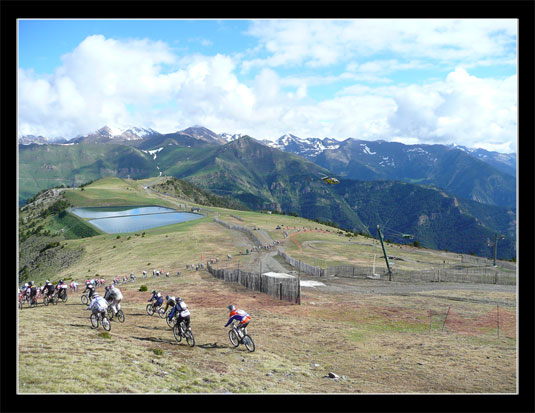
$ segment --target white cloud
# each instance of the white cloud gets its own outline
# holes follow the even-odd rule
[[[315,20],[254,20],[247,34],[257,38],[267,56],[262,58],[255,58],[244,62],[244,69],[248,70],[254,67],[276,67],[284,65],[326,66],[358,59],[362,60],[375,54],[392,52],[407,59],[424,58],[456,64],[481,61],[491,58],[495,61],[511,63],[511,57],[516,56],[516,43],[517,23],[516,19],[369,19],[335,20],[319,19]]]
[[[359,46],[364,52],[399,47],[417,56],[416,45],[408,46],[394,36],[418,37],[417,45],[437,45],[439,39],[425,39],[416,28],[401,32],[396,22],[381,38],[373,21],[354,21],[338,26],[329,21],[314,23],[313,38],[319,41],[315,46],[307,40],[307,25],[301,23],[276,37],[279,21],[253,26],[259,36],[268,29],[273,32],[262,41],[270,51],[272,67],[262,67],[247,85],[238,76],[243,66],[236,56],[177,56],[165,43],[146,40],[118,40],[92,35],[62,59],[63,64],[50,77],[41,77],[30,71],[19,69],[18,87],[19,133],[68,138],[93,131],[105,125],[150,127],[165,134],[197,124],[218,132],[243,133],[261,139],[275,139],[288,132],[301,137],[320,137],[394,140],[407,143],[456,143],[474,147],[511,152],[516,151],[517,81],[516,75],[505,79],[481,79],[470,74],[465,66],[459,66],[443,79],[418,85],[384,85],[386,76],[393,70],[427,66],[427,62],[416,57],[402,61],[398,59],[371,59],[366,63],[346,62],[345,71],[324,76],[313,71],[306,74],[283,77],[274,70],[278,62],[304,62],[311,67],[341,58],[345,43],[365,38],[369,43]],[[311,88],[320,85],[333,85],[338,81],[354,82],[329,98],[316,102],[309,97]],[[459,23],[428,22],[427,34],[451,33]],[[384,83],[376,87],[358,83],[368,75]],[[470,43],[454,35],[450,42],[469,51]],[[469,30],[468,36],[473,41],[481,36],[482,30],[476,27]],[[497,48],[507,38],[493,35],[497,40],[498,46],[487,43],[481,49]],[[281,40],[292,33],[296,36],[292,45],[286,46]],[[128,109],[130,104],[137,108],[132,114]],[[508,26],[504,24],[502,29],[509,36]],[[323,46],[333,44],[329,53]],[[328,29],[333,32],[328,36],[323,32]]]
[[[389,123],[398,137],[417,138],[422,142],[449,143],[453,142],[467,146],[489,149],[499,146],[506,148],[508,152],[516,151],[517,129],[517,80],[516,75],[503,80],[489,79],[482,79],[469,75],[467,71],[458,67],[446,77],[445,81],[421,86],[411,86],[399,89],[395,96],[397,110],[389,116]]]

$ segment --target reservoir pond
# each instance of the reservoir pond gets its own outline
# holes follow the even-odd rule
[[[70,212],[82,218],[89,219],[88,222],[106,233],[122,233],[133,232],[195,220],[203,217],[203,215],[185,212],[181,212],[168,208],[153,206],[142,207],[138,206],[120,206],[116,207],[94,207],[74,208],[70,209]]]

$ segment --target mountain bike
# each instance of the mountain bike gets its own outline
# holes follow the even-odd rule
[[[99,322],[101,323],[103,328],[107,331],[111,331],[111,325],[110,321],[105,314],[105,313],[100,312],[96,314],[94,313],[90,314],[90,319],[92,328],[97,328],[99,324]]]
[[[107,315],[109,320],[111,321],[115,318],[117,318],[118,321],[124,324],[125,318],[124,312],[120,309],[116,312],[118,313],[114,315],[113,310],[110,305],[107,310]]]
[[[68,297],[66,289],[61,289],[64,290],[57,293],[58,298],[62,300],[63,303],[67,302]]]
[[[52,305],[57,305],[58,301],[58,298],[56,294],[54,294],[51,296],[45,295],[43,299],[43,303],[46,307],[50,303],[54,304]]]
[[[193,334],[191,330],[186,328],[184,321],[179,322],[181,323],[175,323],[174,327],[173,328],[173,333],[176,341],[179,342],[181,341],[183,337],[186,338],[186,342],[190,347],[194,347],[195,343],[195,339]]]
[[[255,352],[255,345],[253,340],[248,334],[244,334],[243,330],[237,328],[235,323],[232,323],[231,327],[229,331],[229,337],[230,341],[234,347],[238,347],[240,344],[244,344],[249,352]]]
[[[29,300],[26,294],[20,294],[19,297],[18,305],[20,309],[22,309],[24,305],[25,302],[28,302],[29,304]]]
[[[169,308],[166,312],[165,309],[163,307],[159,307],[157,311],[159,317],[163,319],[164,318],[166,318],[167,319],[170,312],[172,308]]]
[[[87,305],[89,304],[89,297],[88,293],[85,293],[81,295],[81,300],[82,304]]]
[[[147,306],[146,310],[148,315],[152,315],[156,312],[161,311],[159,310],[163,307],[160,305],[154,305],[151,303],[149,304],[147,304]]]
[[[176,324],[177,319],[178,315],[178,311],[176,311],[171,320],[168,315],[171,312],[169,311],[168,311],[166,316],[165,316],[167,324],[172,330]]]

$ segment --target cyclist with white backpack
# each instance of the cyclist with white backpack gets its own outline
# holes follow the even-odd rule
[[[147,301],[149,302],[153,302],[151,301],[156,300],[152,305],[153,305],[153,309],[155,309],[162,306],[163,304],[163,297],[159,291],[153,290],[152,293],[153,294],[151,298]]]
[[[165,305],[164,314],[170,306],[172,309],[169,314],[168,319],[171,320],[174,314],[176,307],[177,302],[175,297],[167,295],[166,298],[166,307]]]
[[[104,297],[107,301],[111,307],[115,316],[120,309],[120,305],[121,301],[123,298],[123,296],[120,290],[114,285],[109,286],[111,287],[106,287],[107,291]]]
[[[106,300],[97,293],[95,292],[88,307],[87,306],[86,310],[92,310],[92,313],[98,316],[100,312],[102,318],[106,316],[106,312],[108,307]]]
[[[175,311],[178,311],[178,315],[177,322],[178,326],[183,320],[187,329],[191,331],[190,322],[190,313],[189,309],[186,304],[181,298],[182,297],[177,297],[177,303],[171,312],[170,317],[171,318],[172,318]]]

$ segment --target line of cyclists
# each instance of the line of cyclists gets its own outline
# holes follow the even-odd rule
[[[98,282],[91,280],[86,280],[86,285],[82,295],[87,294],[89,300],[89,304],[86,310],[91,310],[93,314],[102,318],[106,317],[108,311],[108,307],[111,307],[114,317],[121,308],[121,302],[123,298],[122,293],[115,283],[105,287],[105,293],[103,298],[96,290],[96,286],[102,285],[100,278]],[[67,296],[67,284],[61,279],[55,286],[47,279],[43,287],[37,288],[33,281],[24,284],[20,289],[19,300],[27,299],[31,305],[36,304],[39,293],[45,298],[50,298],[57,294],[59,299]],[[165,300],[166,302],[163,311],[169,321],[169,325],[179,324],[183,321],[187,330],[191,331],[191,314],[187,305],[181,297],[166,295]],[[247,334],[247,327],[251,320],[251,316],[243,310],[238,308],[234,305],[230,305],[226,308],[230,311],[228,320],[224,327],[225,328],[230,324],[235,321],[237,322],[237,329],[242,336]],[[152,305],[154,312],[156,312],[163,307],[164,299],[163,295],[156,290],[152,290],[152,297],[148,300]],[[78,284],[74,282],[69,286],[77,290]],[[170,309],[169,313],[166,312]]]
[[[171,307],[171,311],[165,316],[171,321],[176,314],[176,324],[180,324],[183,320],[187,329],[191,331],[191,322],[190,317],[191,315],[188,307],[181,297],[177,297],[166,295],[165,299],[166,303],[163,313],[166,314],[169,307]],[[229,319],[225,325],[225,329],[230,323],[237,321],[237,330],[242,336],[247,334],[247,328],[251,320],[251,316],[243,310],[238,308],[234,305],[230,305],[226,308],[230,311]],[[152,290],[152,297],[147,301],[152,304],[152,312],[156,312],[163,307],[163,303],[164,299],[162,294],[156,290]]]
[[[27,282],[19,289],[19,304],[21,305],[24,301],[28,301],[30,305],[34,306],[37,305],[37,299],[41,297],[49,299],[57,295],[58,299],[67,300],[67,284],[61,279],[55,286],[48,280],[46,280],[44,285],[40,287],[36,286],[34,281]]]

